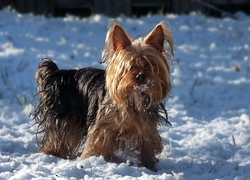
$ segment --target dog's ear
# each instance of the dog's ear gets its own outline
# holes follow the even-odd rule
[[[115,23],[112,29],[113,30],[112,34],[112,37],[113,47],[115,51],[118,50],[123,49],[130,45],[131,45],[132,41],[131,37],[126,33],[120,25],[116,24]]]
[[[113,23],[111,27],[109,29],[107,33],[105,43],[105,47],[102,53],[102,63],[106,66],[110,61],[112,58],[115,52],[126,48],[128,46],[132,44],[132,38],[125,32],[121,26],[115,23]]]
[[[154,29],[144,38],[144,42],[147,44],[148,44],[161,51],[162,53],[164,46],[164,30],[161,24],[161,23],[157,25],[156,25]]]
[[[160,23],[156,25],[154,29],[144,38],[144,41],[145,43],[150,45],[157,49],[161,52],[165,51],[164,50],[164,43],[165,39],[169,44],[172,51],[173,42],[171,32],[169,28],[162,22],[160,22]]]

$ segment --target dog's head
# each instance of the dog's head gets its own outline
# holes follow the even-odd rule
[[[155,28],[144,38],[140,38],[134,41],[131,38],[123,29],[120,25],[114,24],[108,31],[106,39],[106,46],[103,52],[103,61],[106,66],[106,83],[107,89],[112,99],[114,104],[120,108],[126,109],[131,107],[138,111],[145,110],[163,101],[169,94],[171,90],[170,77],[170,66],[173,56],[173,42],[171,33],[168,27],[161,22],[155,26]]]

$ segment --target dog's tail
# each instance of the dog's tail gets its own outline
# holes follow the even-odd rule
[[[59,70],[59,69],[55,63],[49,59],[45,58],[43,58],[40,62],[38,66],[38,68],[35,75],[35,78],[37,82],[38,88],[42,88],[44,87],[43,83],[46,78],[51,74],[56,71]]]
[[[41,151],[48,154],[63,158],[73,158],[83,140],[83,138],[86,134],[86,122],[82,115],[82,107],[77,103],[81,97],[77,91],[75,75],[78,70],[60,70],[54,62],[49,59],[42,59],[38,66],[35,76],[37,82],[38,88],[38,93],[39,101],[34,111],[33,116],[38,126],[37,133],[38,145]]]

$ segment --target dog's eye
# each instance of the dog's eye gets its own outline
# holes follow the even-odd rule
[[[149,63],[145,65],[144,68],[145,69],[151,69],[151,65]]]
[[[132,70],[136,69],[136,66],[130,66],[129,70]]]

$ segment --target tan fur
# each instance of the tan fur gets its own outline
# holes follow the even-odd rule
[[[170,30],[165,24],[161,22],[144,38],[140,38],[134,41],[123,29],[120,25],[114,24],[108,31],[105,44],[105,48],[102,54],[102,61],[105,65],[106,71],[94,68],[84,68],[77,70],[60,70],[54,62],[48,59],[43,59],[39,64],[38,69],[35,75],[39,90],[38,94],[39,102],[34,111],[34,118],[38,125],[37,135],[41,133],[42,137],[38,144],[42,152],[63,158],[72,158],[86,137],[85,147],[81,156],[81,160],[93,156],[103,156],[106,161],[121,162],[125,161],[130,157],[135,158],[138,165],[146,167],[153,170],[156,162],[158,161],[157,156],[162,150],[162,140],[157,129],[161,120],[169,124],[167,112],[164,105],[164,101],[169,95],[171,90],[170,75],[170,70],[173,57],[173,41]]]
[[[145,166],[151,169],[158,160],[155,156],[162,151],[162,140],[157,129],[157,125],[159,121],[157,114],[158,112],[158,104],[164,101],[169,95],[171,90],[170,77],[170,65],[172,61],[173,51],[173,42],[170,30],[163,23],[159,23],[144,39],[141,38],[133,42],[131,38],[127,33],[123,31],[122,27],[116,24],[108,31],[106,41],[106,46],[103,52],[103,61],[106,65],[106,87],[112,101],[108,100],[104,102],[106,111],[98,111],[97,120],[89,129],[84,151],[81,156],[82,159],[95,155],[102,155],[106,161],[112,161],[119,162],[122,160],[116,155],[120,150],[127,156],[136,156],[139,161],[139,165]],[[143,74],[146,78],[146,83],[138,84],[135,77],[139,74]],[[148,103],[143,94],[147,94],[149,98]],[[167,41],[167,45],[165,45],[164,41]]]
[[[116,152],[119,150],[123,151],[127,156],[139,156],[138,159],[140,163],[139,165],[145,166],[149,168],[153,168],[154,163],[158,161],[154,154],[160,153],[162,149],[161,138],[157,130],[157,121],[154,121],[150,115],[146,112],[134,113],[132,109],[131,111],[127,113],[128,117],[120,117],[118,113],[116,117],[109,117],[113,119],[107,119],[103,118],[103,120],[97,122],[94,126],[90,128],[89,135],[86,142],[86,146],[81,157],[82,159],[95,155],[102,155],[106,161],[113,161],[118,162],[120,161],[116,155]]]

